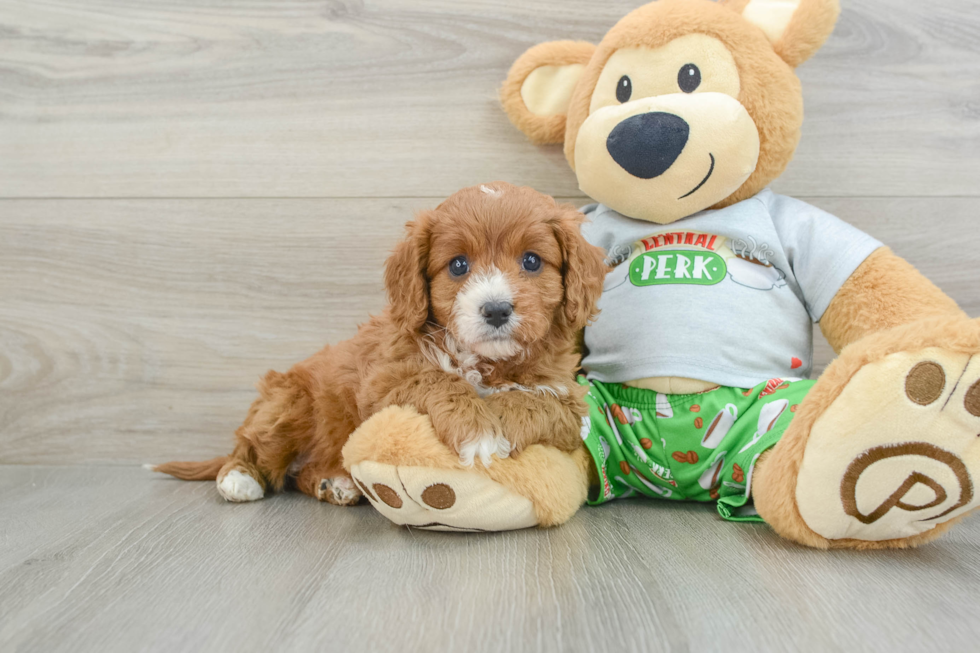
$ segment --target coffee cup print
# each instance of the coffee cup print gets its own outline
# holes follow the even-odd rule
[[[638,422],[642,421],[642,416],[638,409],[635,408],[623,407],[617,404],[610,404],[609,409],[612,416],[622,425],[634,425]]]
[[[756,444],[767,433],[773,428],[781,415],[788,408],[789,404],[788,400],[784,399],[780,399],[768,403],[761,409],[756,432],[752,439],[741,449],[739,453],[743,453]]]
[[[770,264],[761,261],[750,256],[742,256],[737,254],[726,261],[728,271],[733,282],[751,288],[761,290],[772,290],[786,285],[784,273]]]
[[[610,427],[615,437],[618,444],[622,446],[623,442],[622,438],[617,427],[616,420],[609,405],[605,405],[604,410],[607,423]]]
[[[584,416],[580,419],[582,420],[582,425],[580,431],[580,436],[583,441],[587,440],[592,430],[591,425],[591,418],[588,416]]]
[[[660,487],[647,480],[635,467],[631,466],[631,467],[635,473],[635,477],[646,487],[663,498],[668,498],[672,495],[673,491],[669,489]]]
[[[668,396],[662,393],[657,393],[656,398],[656,414],[658,418],[666,419],[673,417],[673,410]]]
[[[630,423],[632,425],[642,421],[642,415],[638,409],[634,408],[630,408],[628,412],[629,413]]]
[[[613,476],[613,481],[617,483],[625,489],[624,493],[618,496],[612,496],[611,499],[623,499],[631,497],[636,491],[629,485],[627,481],[620,476]]]
[[[646,453],[640,445],[633,443],[632,447],[637,458],[639,458],[643,463],[647,463],[649,459]]]
[[[699,485],[705,490],[709,490],[718,486],[720,474],[725,462],[725,457],[728,451],[722,451],[717,457],[715,462],[704,471],[698,481]]]
[[[713,449],[717,448],[723,439],[728,433],[737,418],[738,410],[734,404],[727,404],[711,421],[701,443],[702,446],[709,449]]]
[[[757,432],[763,434],[769,432],[775,425],[779,418],[789,405],[788,399],[780,399],[769,403],[764,406],[761,411],[758,423]]]

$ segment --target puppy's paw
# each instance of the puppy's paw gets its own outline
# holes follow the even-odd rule
[[[217,479],[217,488],[222,497],[229,502],[250,502],[264,498],[264,491],[260,483],[251,476],[236,469],[232,469],[223,476]]]
[[[325,501],[335,505],[346,506],[353,505],[359,502],[362,495],[360,491],[356,486],[352,479],[344,476],[338,476],[336,477],[321,479],[317,489],[317,498],[321,501]]]
[[[477,455],[485,467],[489,467],[492,461],[492,456],[496,455],[499,459],[509,457],[514,448],[512,444],[502,434],[489,431],[475,438],[464,440],[460,445],[458,449],[461,464],[468,467],[473,465]]]
[[[503,435],[503,429],[500,419],[490,411],[488,407],[482,403],[471,405],[469,410],[458,408],[452,412],[444,413],[438,416],[430,413],[430,418],[437,436],[449,447],[460,455],[460,460],[463,465],[472,466],[474,460],[478,455],[486,467],[491,463],[490,457],[495,453],[500,457],[507,457],[514,447]]]

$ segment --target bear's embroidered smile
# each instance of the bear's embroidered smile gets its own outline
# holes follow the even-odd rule
[[[692,195],[700,189],[710,178],[713,173],[715,166],[716,161],[714,155],[709,153],[710,161],[710,167],[708,172],[704,179],[693,189],[689,192],[677,199],[684,199]]]

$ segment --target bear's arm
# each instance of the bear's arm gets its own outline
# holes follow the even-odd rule
[[[897,256],[888,247],[881,247],[873,252],[852,274],[834,296],[819,322],[822,332],[837,354],[847,345],[867,335],[922,319],[936,316],[965,317],[964,313],[955,302],[905,260]]]

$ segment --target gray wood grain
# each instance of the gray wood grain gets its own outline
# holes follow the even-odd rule
[[[974,613],[980,597],[980,520],[973,517],[935,544],[915,551],[854,554],[818,552],[787,544],[764,526],[723,523],[709,506],[651,501],[626,501],[599,508],[585,508],[562,528],[486,535],[432,533],[395,528],[367,505],[341,509],[292,493],[245,505],[224,504],[211,483],[182,483],[129,467],[0,467],[0,587],[17,590],[0,592],[0,650],[9,651],[363,651],[669,651],[972,650],[980,629]]]
[[[494,177],[531,185],[552,194],[575,195],[578,187],[558,148],[531,147],[509,123],[497,105],[495,93],[513,60],[530,45],[552,38],[596,40],[638,1],[540,0],[516,3],[474,0],[278,1],[264,0],[134,2],[130,0],[70,1],[0,0],[0,197],[363,197],[438,196]],[[850,0],[826,48],[801,68],[808,110],[800,153],[776,187],[787,194],[815,196],[978,195],[976,172],[980,167],[980,24],[975,0],[945,0],[941,3],[883,0]]]
[[[505,120],[494,95],[509,65],[525,48],[546,39],[597,39],[639,0],[529,0],[517,3],[494,0],[96,0],[0,0],[0,199],[0,218],[0,651],[544,651],[973,650],[980,632],[974,610],[980,601],[980,520],[974,516],[938,543],[915,551],[862,554],[817,552],[791,546],[764,527],[723,524],[710,506],[631,501],[583,511],[561,529],[488,535],[436,534],[395,528],[368,507],[341,509],[285,494],[250,505],[225,505],[210,483],[190,484],[153,476],[129,464],[224,453],[264,369],[284,369],[326,343],[351,336],[359,322],[383,305],[380,269],[410,214],[467,185],[500,178],[585,203],[559,150],[532,146]],[[846,0],[837,30],[817,57],[800,69],[808,110],[797,158],[773,188],[817,204],[883,240],[977,316],[980,231],[976,230],[980,136],[980,17],[975,0]],[[832,357],[817,331],[816,368]]]
[[[352,336],[358,324],[383,306],[381,275],[384,259],[416,206],[432,203],[406,200],[269,201],[173,201],[10,201],[2,203],[0,258],[0,389],[0,449],[3,462],[101,462],[151,460],[185,451],[223,450],[230,441],[230,429],[251,400],[253,384],[268,367],[284,369],[330,342]]]
[[[327,343],[353,336],[357,325],[383,306],[382,273],[384,259],[415,210],[436,205],[437,199],[281,200],[0,200],[0,381],[0,463],[137,463],[226,453],[233,433],[253,396],[253,383],[269,368],[284,370]],[[980,315],[975,273],[980,267],[980,231],[975,229],[975,199],[906,199],[805,198],[870,232],[910,260],[974,315]],[[831,360],[831,353],[818,332],[817,369]]]

